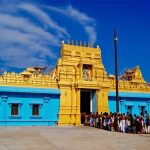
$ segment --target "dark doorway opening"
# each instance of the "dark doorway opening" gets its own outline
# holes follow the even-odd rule
[[[85,115],[89,114],[88,115],[90,114],[90,110],[91,96],[91,91],[87,91],[89,90],[85,91],[83,91],[85,90],[81,91],[80,96],[80,106],[81,120],[82,125],[84,123]]]

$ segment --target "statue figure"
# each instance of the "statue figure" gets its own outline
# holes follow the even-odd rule
[[[83,69],[83,78],[84,80],[88,80],[89,72],[88,67],[86,65]]]

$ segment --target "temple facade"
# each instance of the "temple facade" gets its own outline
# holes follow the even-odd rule
[[[62,41],[61,51],[61,55],[55,67],[47,74],[42,74],[42,67],[29,67],[24,71],[18,74],[11,72],[12,73],[4,72],[0,77],[0,85],[1,89],[0,94],[1,99],[0,104],[0,111],[2,111],[3,117],[0,116],[0,123],[2,126],[4,121],[11,119],[11,122],[18,121],[18,125],[22,120],[22,124],[26,125],[26,122],[23,122],[22,118],[31,119],[31,124],[40,125],[53,125],[57,123],[59,125],[79,125],[83,122],[82,116],[91,112],[99,113],[104,112],[116,112],[115,91],[115,78],[113,74],[108,76],[106,71],[102,62],[101,54],[101,50],[99,46],[95,48],[88,45],[80,43],[74,44],[74,42],[66,44]],[[134,67],[134,68],[126,70],[124,74],[119,77],[119,94],[120,112],[124,113],[128,112],[134,114],[134,113],[139,114],[147,110],[150,114],[150,85],[146,83],[142,76],[139,66]],[[28,113],[22,113],[21,120],[19,113],[13,115],[13,105],[15,108],[15,104],[18,104],[18,110],[21,112],[24,105],[24,111],[28,111]],[[34,108],[40,111],[38,111],[37,115],[33,115]],[[47,123],[40,123],[41,121],[46,122],[46,118],[49,118]],[[20,95],[18,91],[19,89],[23,89]],[[39,106],[39,109],[32,106],[34,105]],[[39,104],[35,104],[35,102],[39,100]],[[23,102],[27,103],[28,109]],[[14,101],[19,99],[18,103]],[[13,91],[14,96],[11,96]],[[32,89],[30,91],[25,89]],[[35,100],[34,104],[31,102]],[[11,88],[13,90],[9,92]],[[42,90],[45,93],[41,93]],[[36,90],[36,94],[34,93]],[[16,125],[17,123],[13,123]]]

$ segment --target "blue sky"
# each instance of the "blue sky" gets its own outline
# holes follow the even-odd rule
[[[114,74],[114,56],[113,33],[113,27],[116,27],[118,38],[118,51],[119,73],[122,73],[125,68],[131,68],[137,65],[139,65],[146,81],[150,81],[150,60],[149,62],[150,53],[150,1],[142,0],[94,0],[69,0],[71,1],[63,0],[0,0],[0,67],[9,70],[17,71],[24,67],[39,65],[43,66],[47,65],[51,66],[55,65],[60,54],[60,48],[62,40],[66,41],[74,39],[79,41],[94,42],[94,46],[99,45],[101,49],[103,63],[108,74]]]

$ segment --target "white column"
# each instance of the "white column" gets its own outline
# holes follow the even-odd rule
[[[92,109],[92,100],[93,102],[92,97],[92,92],[90,90],[90,112],[94,111]]]

